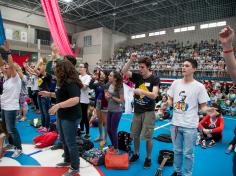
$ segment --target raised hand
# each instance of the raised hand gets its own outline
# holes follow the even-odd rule
[[[223,28],[219,34],[219,40],[221,41],[223,49],[230,49],[232,48],[232,44],[234,37],[234,31],[230,26],[226,26],[224,29]]]
[[[2,46],[1,44],[1,48],[5,49],[3,50],[5,51],[9,51],[10,49],[9,42],[7,41],[6,40]]]

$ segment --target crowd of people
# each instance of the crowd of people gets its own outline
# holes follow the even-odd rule
[[[232,48],[233,30],[228,27],[220,33],[221,46],[217,40],[203,41],[198,44],[189,42],[185,45],[172,41],[165,43],[146,44],[118,50],[117,60],[126,61],[126,57],[131,58],[122,66],[121,73],[113,70],[109,74],[100,68],[96,68],[92,74],[89,73],[89,64],[80,62],[78,71],[76,68],[76,59],[72,56],[61,56],[57,47],[52,44],[52,57],[50,61],[45,58],[40,58],[37,64],[25,63],[22,68],[14,63],[11,54],[10,48],[7,42],[1,47],[5,50],[0,59],[1,70],[4,76],[2,80],[1,109],[2,124],[7,130],[0,129],[0,146],[5,138],[4,132],[8,132],[8,146],[4,149],[0,147],[0,156],[2,156],[5,150],[14,147],[13,158],[18,157],[22,152],[21,138],[16,127],[16,120],[26,121],[27,117],[26,96],[30,96],[35,113],[41,113],[42,125],[37,130],[44,133],[49,131],[50,123],[50,115],[56,114],[56,121],[61,143],[64,150],[64,161],[57,166],[71,166],[64,176],[72,176],[79,172],[80,161],[76,138],[79,126],[83,139],[90,140],[90,127],[97,118],[98,136],[93,142],[102,142],[102,146],[107,144],[107,135],[112,143],[108,150],[113,153],[119,153],[117,131],[124,107],[124,91],[123,82],[132,87],[134,95],[133,104],[134,113],[130,130],[132,136],[134,140],[134,152],[130,159],[130,163],[136,162],[140,156],[140,140],[144,139],[146,143],[146,156],[143,167],[150,168],[152,164],[151,158],[152,152],[152,137],[155,126],[156,116],[160,119],[165,117],[167,109],[171,111],[172,125],[170,129],[174,152],[174,172],[172,176],[184,175],[188,176],[192,175],[194,147],[199,133],[200,138],[199,142],[203,148],[215,146],[216,142],[222,139],[222,132],[224,128],[224,121],[221,115],[236,115],[236,96],[234,87],[227,83],[214,82],[208,81],[200,82],[194,79],[194,74],[198,69],[214,69],[225,70],[225,63],[234,81],[236,77],[236,64],[234,60],[234,52]],[[181,68],[183,78],[175,80],[170,87],[160,87],[160,79],[153,71],[153,64],[157,68],[167,64],[171,68],[175,65],[179,65],[177,69]],[[94,98],[91,104],[90,89],[94,91]],[[232,149],[235,142],[231,142],[228,150]],[[199,112],[205,116],[199,121]],[[140,72],[131,71],[136,68]],[[211,67],[205,68],[205,64]],[[160,102],[156,101],[158,96]]]

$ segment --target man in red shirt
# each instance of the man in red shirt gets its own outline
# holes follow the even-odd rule
[[[213,104],[213,106],[214,108],[210,111],[208,113],[199,123],[198,128],[200,132],[201,140],[200,138],[200,143],[202,147],[202,148],[206,149],[206,143],[208,141],[210,141],[208,145],[207,146],[210,147],[214,146],[216,143],[218,141],[222,139],[222,132],[224,128],[224,120],[220,112],[220,109],[217,104]]]

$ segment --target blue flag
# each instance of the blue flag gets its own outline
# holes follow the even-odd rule
[[[1,10],[0,13],[0,45],[3,45],[6,39],[5,33],[3,25],[3,21],[1,13]]]

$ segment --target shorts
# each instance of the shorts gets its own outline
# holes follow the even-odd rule
[[[27,97],[23,94],[20,94],[20,97],[19,101],[20,105],[20,109],[25,110],[27,110],[27,103],[25,99]]]
[[[148,140],[152,140],[152,138],[154,131],[156,118],[155,116],[155,112],[153,111],[146,111],[148,112],[140,113],[134,113],[134,114],[131,126],[131,136],[134,137],[140,137],[141,135],[141,138],[148,141]]]
[[[96,100],[96,110],[101,110],[101,100]]]

